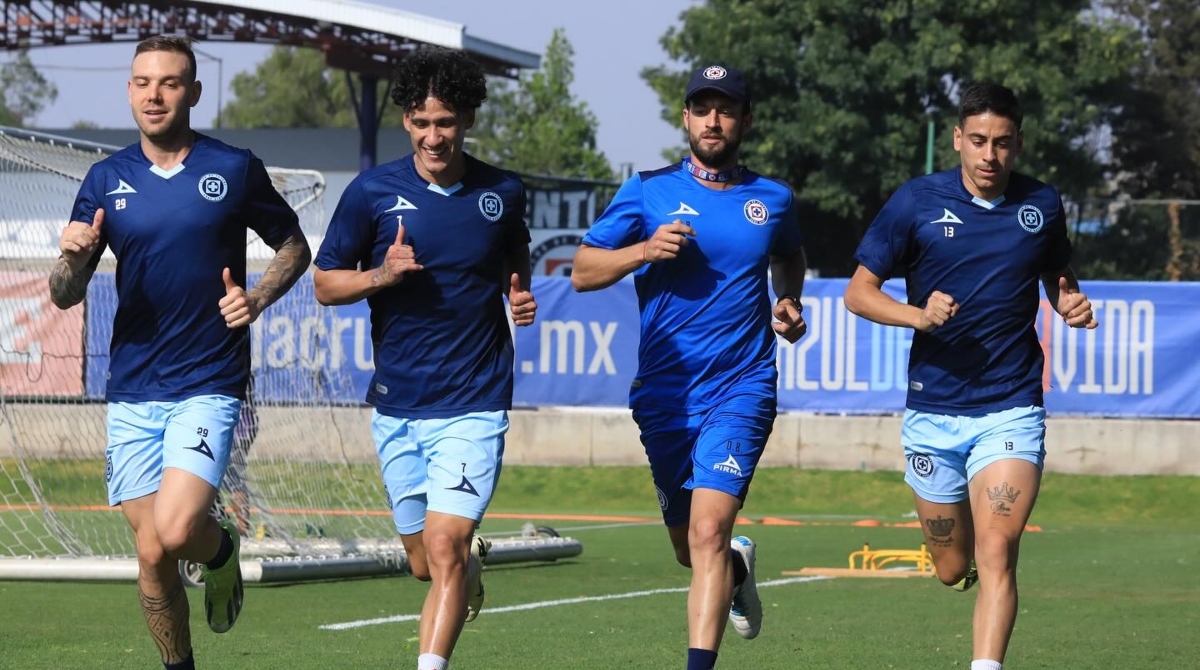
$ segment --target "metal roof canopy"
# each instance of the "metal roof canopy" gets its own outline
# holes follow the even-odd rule
[[[183,34],[200,41],[276,44],[320,49],[328,66],[360,74],[361,99],[356,101],[362,140],[362,168],[374,166],[375,138],[379,115],[375,83],[389,76],[395,61],[420,45],[434,45],[468,52],[490,75],[516,77],[521,69],[538,69],[541,56],[467,35],[465,26],[396,9],[349,0],[225,0],[219,3],[194,0],[0,0],[0,49],[13,50],[43,47],[138,41],[160,34]]]

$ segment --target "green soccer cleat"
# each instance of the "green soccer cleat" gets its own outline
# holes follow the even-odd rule
[[[757,591],[755,578],[756,544],[749,537],[738,536],[731,539],[731,546],[741,557],[748,571],[742,584],[734,590],[728,618],[736,631],[743,639],[752,639],[758,636],[761,629],[763,614],[762,604]]]
[[[201,572],[205,589],[205,609],[207,622],[211,630],[216,633],[224,633],[231,629],[236,621],[243,606],[244,586],[240,566],[240,539],[235,523],[228,518],[219,522],[223,531],[229,535],[233,543],[233,550],[227,562],[221,568],[211,569],[202,565]]]
[[[959,592],[965,592],[972,588],[978,581],[978,574],[974,560],[972,560],[969,570],[965,577],[949,587]]]
[[[490,540],[479,536],[474,536],[471,541],[471,545],[467,568],[467,591],[468,595],[466,615],[464,621],[470,622],[476,619],[484,603],[485,592],[481,577],[482,569],[491,546]]]

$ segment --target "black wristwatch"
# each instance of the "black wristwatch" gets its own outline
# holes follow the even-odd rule
[[[785,300],[791,300],[795,304],[798,309],[802,309],[802,305],[799,297],[794,295],[789,294],[785,294],[778,297],[776,303],[777,304]]]

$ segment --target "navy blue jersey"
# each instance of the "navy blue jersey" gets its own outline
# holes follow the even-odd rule
[[[1044,358],[1035,329],[1041,274],[1066,268],[1072,258],[1062,203],[1056,188],[1013,172],[1004,196],[990,203],[967,192],[959,168],[910,180],[894,193],[869,228],[858,249],[855,260],[884,280],[902,271],[906,281],[909,304],[923,308],[934,290],[950,295],[960,306],[958,314],[932,333],[914,332],[910,356],[907,407],[916,410],[951,415],[978,416],[1015,407],[1043,405],[1042,378]]]
[[[735,389],[776,396],[776,344],[768,286],[769,255],[787,256],[800,250],[802,241],[792,191],[786,184],[747,171],[741,183],[721,192],[698,183],[679,163],[656,171],[639,173],[624,183],[609,206],[584,237],[583,244],[604,249],[618,249],[651,237],[659,226],[680,219],[696,229],[696,235],[676,259],[643,266],[634,275],[641,313],[641,332],[638,373],[631,390],[631,407],[652,407],[698,413],[714,406]]]
[[[91,222],[98,207],[104,209],[99,246],[91,262],[94,268],[107,246],[117,258],[116,285],[118,302],[113,325],[106,396],[110,402],[174,401],[208,393],[243,397],[250,371],[250,328],[228,329],[218,303],[226,295],[222,274],[227,266],[235,283],[245,287],[247,229],[253,229],[268,245],[277,246],[298,230],[296,214],[273,186],[262,162],[248,150],[231,147],[217,140],[196,133],[193,146],[183,162],[168,172],[157,167],[143,154],[140,144],[132,145],[93,165],[84,180],[70,216],[73,221]]]
[[[381,414],[401,418],[447,418],[475,412],[511,409],[513,380],[513,347],[503,296],[509,284],[505,275],[506,259],[531,240],[524,218],[525,196],[523,184],[513,175],[468,156],[465,177],[453,187],[445,190],[422,179],[411,155],[361,173],[348,185],[335,211],[315,262],[320,270],[365,270],[380,267],[401,223],[405,229],[405,243],[413,247],[416,260],[425,269],[405,275],[402,282],[369,295],[375,370],[366,398]]]

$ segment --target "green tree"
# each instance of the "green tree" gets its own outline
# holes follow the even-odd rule
[[[1108,0],[1109,8],[1136,30],[1139,59],[1131,70],[1133,83],[1113,125],[1113,156],[1123,192],[1133,198],[1200,198],[1200,14],[1194,1],[1181,0]]]
[[[668,31],[660,41],[669,56],[690,68],[714,61],[744,69],[754,93],[755,131],[748,138],[742,154],[756,170],[788,180],[797,191],[809,244],[810,262],[825,275],[844,275],[853,269],[852,252],[866,227],[891,192],[906,180],[923,172],[927,119],[937,121],[938,167],[947,169],[957,162],[949,138],[956,119],[957,94],[965,83],[989,78],[1014,88],[1025,109],[1026,148],[1018,169],[1056,184],[1068,195],[1083,196],[1103,181],[1104,163],[1086,139],[1111,119],[1111,105],[1134,58],[1129,29],[1109,17],[1088,11],[1089,0],[1044,0],[1025,4],[985,0],[949,4],[938,0],[883,0],[866,4],[854,0],[708,0],[681,13],[681,25]],[[657,66],[642,73],[663,102],[663,119],[678,122],[687,72]]]
[[[574,80],[574,49],[561,28],[555,30],[545,52],[540,71],[523,73],[515,84],[504,81],[493,81],[489,86],[489,98],[480,111],[473,136],[476,140],[470,151],[504,168],[525,173],[611,181],[615,174],[608,160],[596,145],[597,120],[585,103],[576,99],[570,90]]]
[[[0,88],[3,92],[3,97],[0,101],[0,125],[22,126],[29,122],[49,104],[57,100],[58,88],[38,71],[30,59],[27,50],[18,51],[16,58],[0,66]]]
[[[276,45],[252,73],[240,73],[233,78],[231,86],[235,99],[226,104],[222,113],[222,124],[229,128],[284,128],[357,127],[357,122],[345,71],[326,67],[322,54],[316,50]],[[387,100],[389,82],[383,77],[377,84],[377,99],[385,103],[381,126],[402,126],[402,113]],[[353,76],[355,87],[359,85],[357,76]]]

